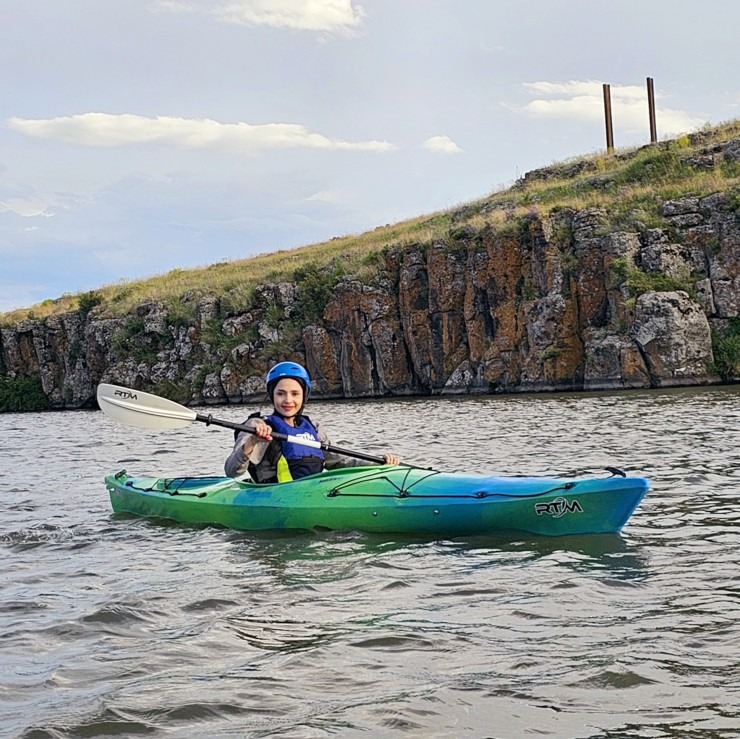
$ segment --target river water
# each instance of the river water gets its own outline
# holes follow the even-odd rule
[[[218,474],[232,443],[229,430],[195,423],[180,430],[152,431],[119,425],[99,412],[0,415],[0,737],[488,737],[500,738],[683,737],[710,739],[740,735],[740,386],[644,392],[312,403],[311,416],[329,426],[334,444],[375,454],[390,448],[408,462],[442,469],[507,474],[599,474],[607,464],[651,479],[653,488],[620,535],[551,539],[522,535],[439,540],[346,533],[250,533],[168,524],[112,515],[102,476],[118,470],[165,476]],[[249,408],[210,408],[218,418],[239,421]]]

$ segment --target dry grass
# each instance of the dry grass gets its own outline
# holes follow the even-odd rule
[[[193,269],[178,269],[142,280],[117,282],[89,293],[66,296],[0,315],[0,325],[13,325],[27,318],[41,319],[72,310],[94,310],[97,315],[124,315],[143,303],[155,301],[171,306],[187,303],[204,294],[226,296],[233,309],[248,305],[255,285],[291,280],[296,270],[309,264],[340,265],[345,273],[368,279],[379,269],[377,256],[390,248],[449,240],[454,230],[462,226],[504,228],[533,213],[544,215],[560,208],[580,209],[599,207],[606,209],[614,223],[624,226],[636,221],[650,225],[660,225],[659,205],[666,200],[688,194],[702,196],[740,186],[740,165],[721,164],[708,171],[687,165],[684,160],[740,135],[740,121],[730,121],[671,141],[609,154],[599,153],[554,164],[532,173],[512,187],[450,209],[357,234],[337,237],[321,243]]]
[[[377,271],[368,257],[392,246],[404,246],[411,243],[421,243],[446,235],[450,219],[433,215],[413,219],[393,225],[383,226],[362,234],[337,237],[325,242],[272,253],[260,254],[246,259],[220,262],[201,268],[171,270],[167,273],[136,281],[123,281],[101,287],[94,291],[95,301],[99,303],[94,309],[97,315],[124,315],[143,303],[156,301],[171,305],[181,302],[183,298],[194,298],[209,294],[221,296],[228,293],[232,303],[247,302],[253,288],[260,284],[290,280],[296,270],[309,263],[320,264],[340,263],[347,274],[355,274],[360,278]],[[91,292],[73,295],[65,295],[55,300],[47,300],[28,309],[20,309],[0,315],[0,324],[13,325],[28,318],[41,319],[78,308],[91,297]]]

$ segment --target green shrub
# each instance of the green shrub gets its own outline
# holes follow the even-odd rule
[[[218,353],[230,351],[238,342],[238,338],[228,336],[223,333],[223,322],[217,318],[206,321],[203,327],[201,335],[201,340],[209,345],[212,351]]]
[[[267,325],[272,328],[279,328],[281,324],[285,321],[285,310],[283,306],[273,303],[266,308],[265,315]]]
[[[139,363],[153,364],[156,360],[157,353],[161,347],[161,336],[154,334],[145,334],[145,320],[139,316],[130,316],[123,326],[114,333],[112,339],[112,348],[118,357],[130,357]]]
[[[175,329],[182,327],[189,327],[195,324],[195,318],[196,310],[195,303],[181,300],[177,300],[168,304],[166,308],[166,317],[167,325]]]
[[[0,412],[35,412],[48,410],[50,406],[49,401],[43,390],[40,378],[31,377],[23,378],[0,378]]]
[[[716,331],[712,331],[712,344],[714,359],[714,369],[726,382],[737,379],[740,375],[740,317],[730,318],[728,330],[722,333]]]
[[[93,290],[80,295],[78,299],[79,311],[82,318],[85,318],[95,306],[100,305],[103,301],[99,293]]]
[[[661,273],[650,273],[642,271],[625,258],[617,258],[610,266],[612,287],[624,286],[630,298],[634,298],[644,293],[651,292],[670,292],[680,290],[686,292],[694,299],[696,298],[695,281],[694,277],[689,274],[674,277]]]
[[[320,320],[337,284],[345,274],[345,270],[341,264],[335,263],[325,268],[321,268],[315,263],[311,263],[295,270],[294,279],[298,287],[298,296],[295,314],[303,325],[313,323]]]

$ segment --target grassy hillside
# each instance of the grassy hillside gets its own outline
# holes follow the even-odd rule
[[[217,294],[235,313],[248,306],[255,286],[266,282],[287,281],[323,273],[325,267],[335,277],[347,274],[369,279],[381,261],[377,258],[389,247],[443,240],[457,229],[467,226],[476,228],[517,229],[523,217],[536,213],[543,215],[565,207],[577,209],[600,206],[607,210],[614,229],[629,230],[666,225],[659,208],[664,201],[687,195],[701,196],[720,191],[731,192],[740,185],[740,162],[726,161],[710,167],[713,147],[740,136],[740,119],[668,141],[639,148],[582,157],[532,171],[510,188],[454,208],[375,229],[367,233],[334,238],[326,242],[235,261],[221,262],[201,269],[178,269],[140,281],[124,281],[88,292],[45,301],[27,309],[0,314],[0,325],[13,325],[27,318],[41,319],[57,313],[75,310],[110,316],[124,315],[143,302],[158,301],[186,315],[196,301],[181,301],[187,295]]]

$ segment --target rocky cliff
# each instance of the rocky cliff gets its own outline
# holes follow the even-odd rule
[[[740,334],[740,224],[736,194],[717,193],[701,197],[691,195],[661,202],[661,227],[648,227],[636,221],[632,229],[619,230],[605,208],[563,208],[476,227],[465,223],[450,228],[446,238],[391,247],[382,254],[373,277],[361,280],[349,274],[333,280],[319,297],[307,302],[308,285],[305,281],[266,283],[255,289],[248,310],[236,312],[218,295],[181,299],[194,301],[189,319],[157,302],[142,304],[130,315],[109,318],[99,306],[0,328],[0,377],[11,379],[37,377],[53,408],[93,407],[96,385],[103,381],[151,391],[185,403],[235,403],[263,399],[263,374],[273,362],[289,358],[305,363],[315,383],[317,397],[353,397],[653,388],[737,381],[740,377],[738,352],[717,356],[718,348],[738,345]]]

